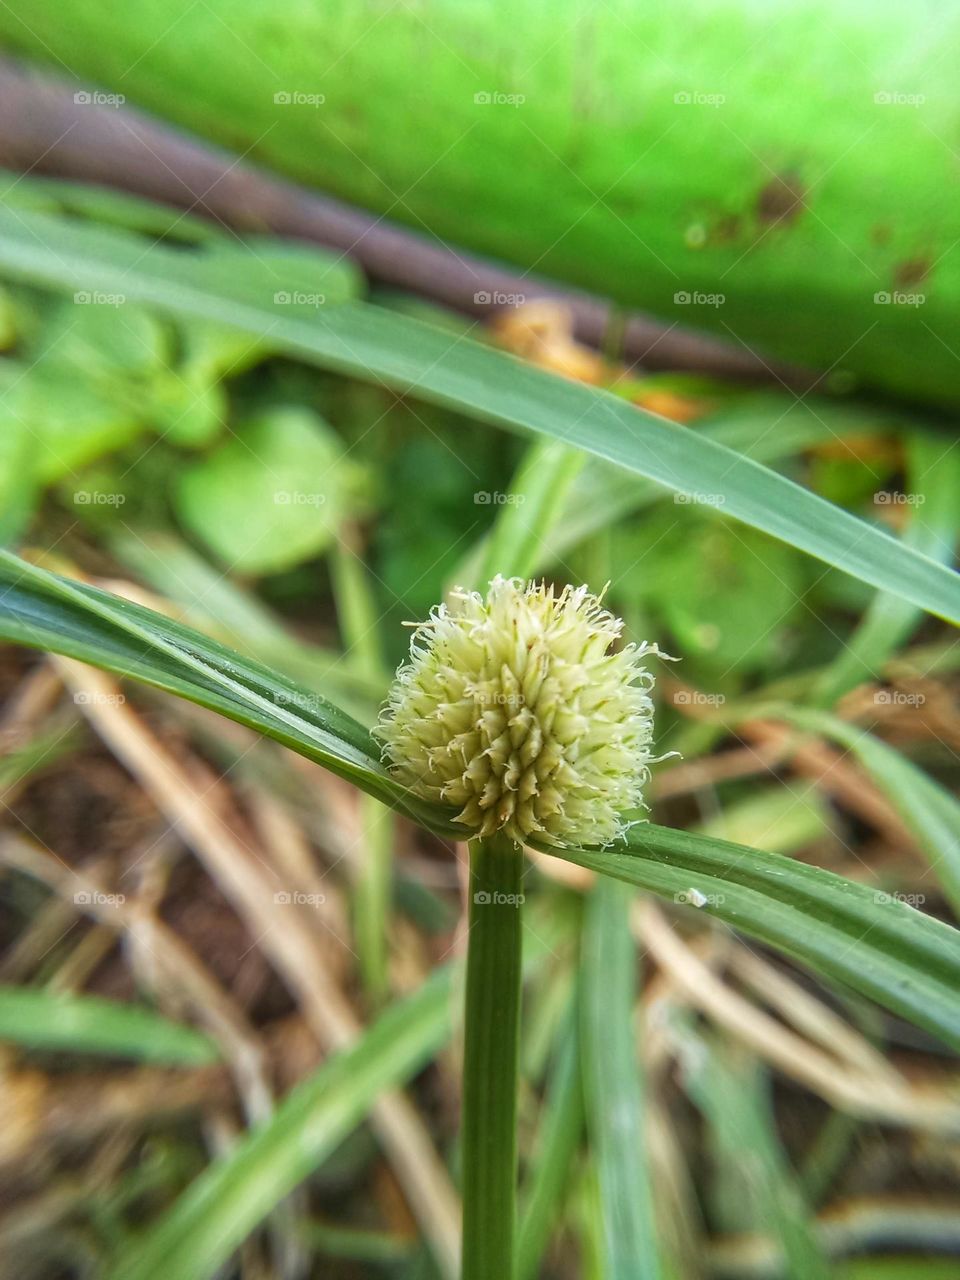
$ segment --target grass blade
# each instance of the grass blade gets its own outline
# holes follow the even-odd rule
[[[820,1248],[798,1178],[790,1166],[776,1132],[767,1082],[761,1075],[756,1063],[733,1055],[729,1049],[686,1028],[673,1030],[681,1048],[684,1087],[704,1116],[713,1133],[715,1146],[725,1166],[720,1175],[726,1183],[732,1173],[733,1186],[726,1188],[735,1197],[745,1196],[746,1204],[738,1206],[752,1215],[755,1227],[772,1230],[779,1244],[779,1263],[789,1280],[827,1280],[831,1273]]]
[[[219,1058],[216,1048],[206,1036],[190,1027],[170,1021],[144,1006],[83,995],[61,994],[42,989],[0,987],[0,1041],[13,1043],[26,1048],[96,1054],[173,1065],[199,1065],[214,1062]]]
[[[540,1125],[528,1184],[524,1189],[523,1208],[517,1246],[517,1280],[536,1280],[551,1230],[560,1213],[561,1203],[583,1127],[583,1091],[580,1066],[579,1041],[575,1019],[578,1013],[574,1003],[561,1029],[561,1041],[550,1073],[547,1097]]]
[[[588,1134],[596,1157],[606,1260],[605,1273],[621,1280],[657,1280],[661,1273],[654,1227],[651,1187],[647,1162],[641,1070],[634,1030],[637,958],[629,927],[628,908],[632,894],[622,885],[601,877],[591,892],[584,925],[581,1045]]]
[[[444,813],[421,805],[391,779],[379,762],[379,753],[367,730],[326,699],[179,623],[93,587],[48,572],[0,550],[0,638],[72,657],[176,694],[217,711],[291,747],[431,828],[443,827]]]
[[[824,977],[844,984],[960,1049],[960,932],[883,893],[792,859],[692,833],[644,823],[633,828],[626,842],[607,850],[544,849],[577,864],[646,889],[670,901],[703,901],[702,911],[800,961]]]

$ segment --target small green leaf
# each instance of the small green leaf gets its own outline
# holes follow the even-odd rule
[[[352,472],[334,432],[312,412],[298,408],[274,409],[240,427],[227,442],[182,473],[176,491],[176,509],[183,523],[237,573],[260,574],[284,570],[320,553],[332,542],[347,502]]]

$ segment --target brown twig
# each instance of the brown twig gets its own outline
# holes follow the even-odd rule
[[[460,251],[440,240],[396,226],[385,219],[263,173],[210,144],[196,140],[125,104],[122,111],[72,99],[76,85],[7,62],[0,64],[0,165],[120,188],[209,218],[238,231],[268,232],[313,241],[352,256],[373,281],[418,294],[466,314],[489,319],[491,307],[476,296],[512,295],[559,300],[571,309],[577,339],[601,348],[617,313],[608,301]],[[650,369],[681,369],[726,378],[784,385],[807,392],[820,380],[820,374],[763,358],[746,348],[662,322],[644,313],[631,312],[623,317],[621,348],[625,357]]]

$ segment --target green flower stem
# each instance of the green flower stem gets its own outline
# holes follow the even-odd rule
[[[516,1123],[521,967],[521,919],[523,856],[516,843],[499,835],[470,843],[469,927],[466,989],[462,1134],[463,1250],[462,1280],[510,1280],[514,1273],[517,1156]]]

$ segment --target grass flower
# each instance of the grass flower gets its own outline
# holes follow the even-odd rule
[[[457,591],[414,630],[408,664],[402,666],[375,731],[393,774],[419,798],[458,807],[457,820],[484,839],[499,832],[519,843],[532,836],[551,843],[609,845],[628,825],[624,815],[643,806],[653,734],[652,677],[641,662],[656,646],[630,644],[616,649],[624,625],[585,587],[563,587],[496,577],[486,595]]]

